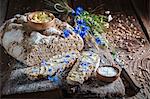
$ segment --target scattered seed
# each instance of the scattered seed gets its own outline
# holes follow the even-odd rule
[[[129,59],[132,60],[133,60],[133,57],[132,56],[128,56]]]
[[[134,28],[133,27],[135,26],[131,23],[130,27]]]
[[[140,69],[143,67],[139,66],[137,67]]]
[[[131,75],[135,75],[133,72]]]
[[[110,11],[105,11],[105,14],[110,14]]]
[[[145,51],[146,50],[141,51],[144,53]]]

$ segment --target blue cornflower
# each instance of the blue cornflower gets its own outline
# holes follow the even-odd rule
[[[82,27],[82,31],[89,31],[90,29],[90,27],[88,26],[83,25]]]
[[[80,27],[78,25],[74,28],[74,32],[78,34],[79,30],[80,32]]]
[[[52,81],[53,83],[53,77],[49,76],[48,75],[48,80]]]
[[[72,11],[72,15],[75,16],[76,14],[76,13],[73,9]]]
[[[56,83],[58,83],[59,79],[57,76],[54,76],[53,81]]]
[[[70,35],[70,31],[65,29],[64,32],[64,37],[66,38]]]
[[[78,25],[84,24],[85,23],[84,20],[80,19],[76,19],[78,20],[76,21]]]
[[[78,11],[76,11],[76,15],[80,15],[81,13]]]
[[[70,62],[66,60],[63,60],[65,61],[63,62],[68,64]]]
[[[90,66],[89,65],[89,63],[87,62],[83,62],[80,64],[84,67]]]
[[[57,84],[55,85],[61,84],[60,80],[56,74],[55,76],[51,77],[53,76],[48,76],[48,81],[49,79],[52,83],[53,81],[53,84]]]
[[[82,11],[84,11],[82,7],[81,6],[77,6],[79,7],[76,7],[76,11],[84,12]]]
[[[83,69],[82,72],[86,72],[90,70],[87,69]]]
[[[51,72],[52,70],[52,68],[49,68],[48,71]]]
[[[87,34],[86,31],[82,31],[78,34],[83,38],[85,38],[86,34]]]
[[[60,67],[59,72],[63,72],[63,69],[61,68]]]
[[[75,10],[76,15],[78,15],[82,14],[84,10],[83,9],[83,8],[79,6],[79,8],[78,6]]]
[[[92,52],[91,54],[88,56],[92,56]]]
[[[42,66],[47,66],[46,61],[43,59],[41,63]]]
[[[64,56],[67,58],[68,58],[71,56],[69,55]]]
[[[97,44],[101,45],[101,43],[102,43],[100,38],[97,38],[95,39]]]

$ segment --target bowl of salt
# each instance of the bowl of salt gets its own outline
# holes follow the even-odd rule
[[[120,75],[121,71],[118,67],[109,65],[106,65],[99,67],[96,72],[96,75],[99,80],[105,82],[112,82],[116,80]]]

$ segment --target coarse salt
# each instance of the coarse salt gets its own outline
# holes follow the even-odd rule
[[[117,75],[117,71],[112,67],[102,67],[98,69],[99,74],[103,75],[104,76],[111,77]]]

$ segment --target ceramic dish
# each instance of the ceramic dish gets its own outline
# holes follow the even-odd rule
[[[115,66],[107,65],[103,66],[102,66],[97,69],[96,73],[97,79],[101,80],[99,81],[108,82],[112,82],[116,80],[120,75],[121,71],[120,68],[119,68]]]
[[[37,30],[43,30],[47,29],[53,25],[54,23],[55,16],[51,13],[47,11],[35,11],[37,12],[33,12],[29,14],[27,18],[28,20],[28,24],[32,29]]]

